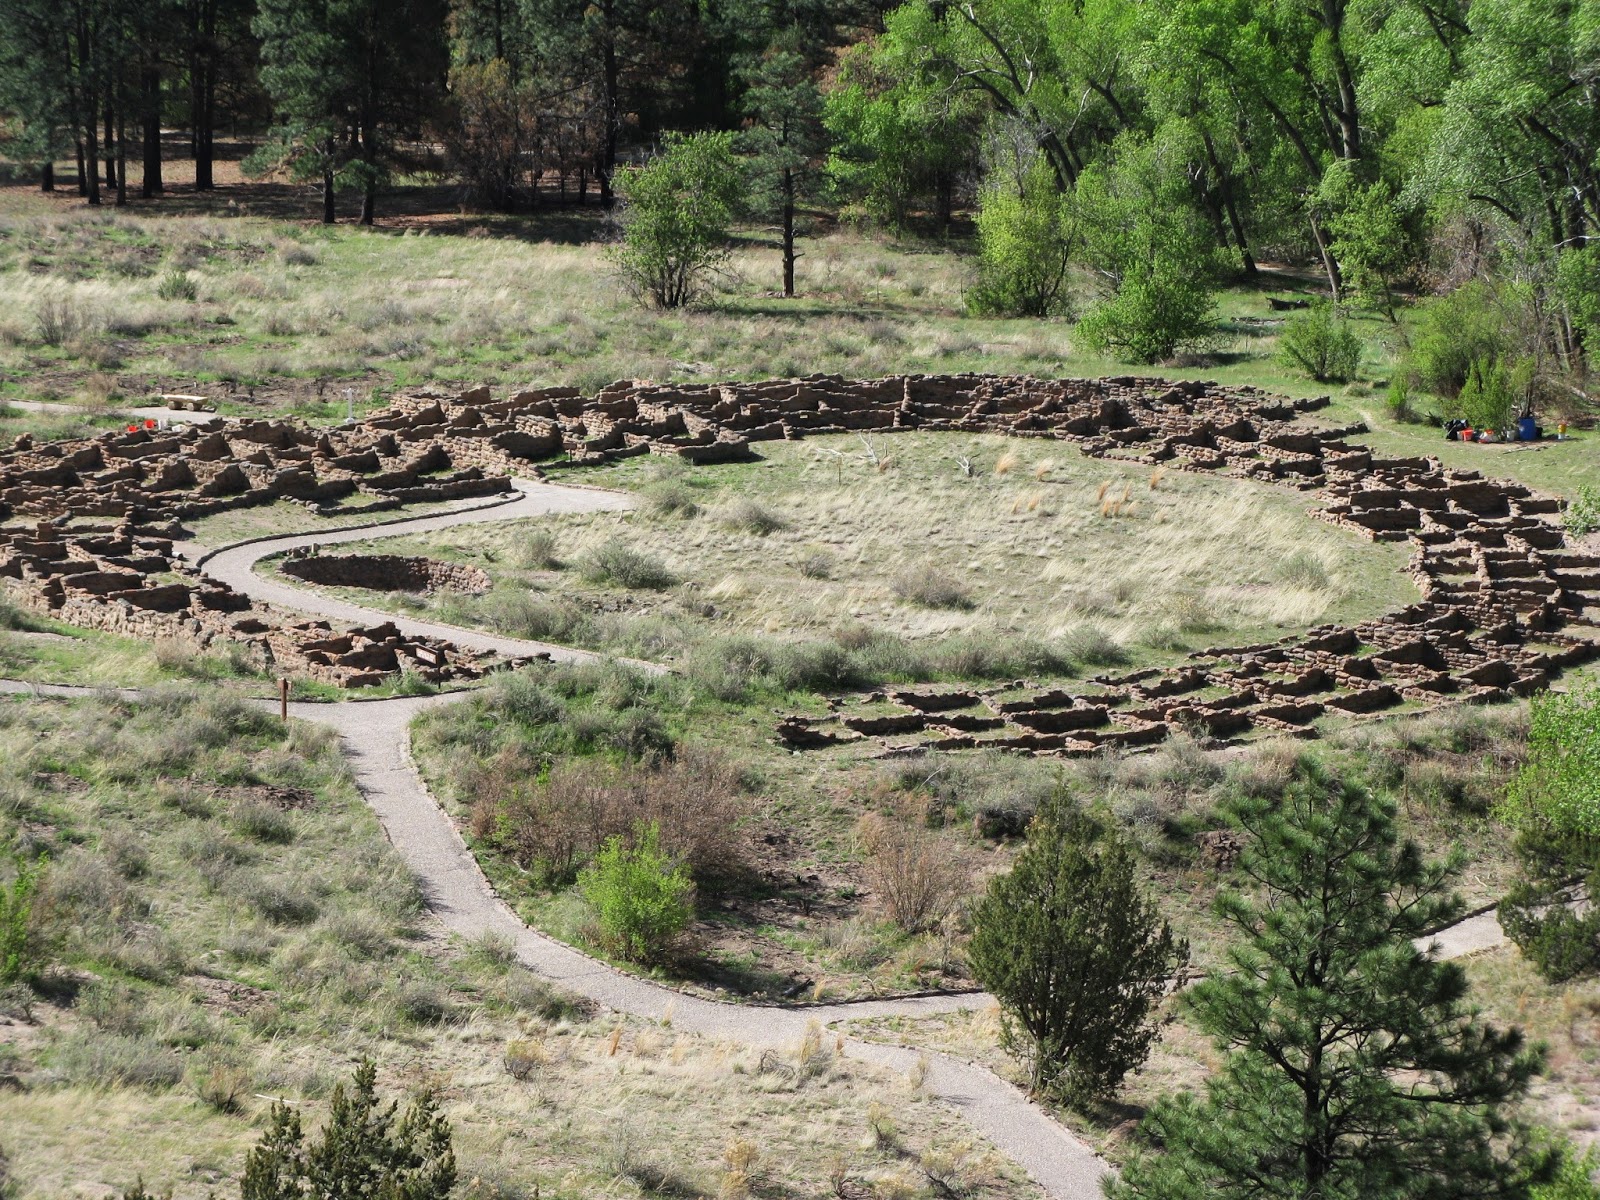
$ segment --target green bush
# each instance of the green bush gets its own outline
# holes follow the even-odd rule
[[[1600,839],[1600,685],[1593,684],[1568,693],[1546,692],[1532,700],[1527,759],[1508,789],[1501,813],[1520,829],[1548,829],[1560,834]]]
[[[1426,417],[1415,408],[1412,401],[1410,384],[1404,376],[1398,374],[1391,380],[1385,396],[1385,405],[1392,419],[1400,424],[1419,424],[1426,422]]]
[[[1287,366],[1301,370],[1318,382],[1346,382],[1355,377],[1359,368],[1362,351],[1361,341],[1351,325],[1336,306],[1324,301],[1317,301],[1304,311],[1293,315],[1287,321],[1280,340],[1280,353]]]
[[[631,848],[622,837],[611,837],[579,877],[579,889],[585,900],[594,908],[603,945],[626,960],[648,964],[659,962],[691,920],[693,884],[685,866],[672,860],[661,848],[659,826],[653,823],[637,826]]]
[[[193,302],[198,296],[196,284],[184,271],[169,271],[160,281],[157,291],[159,297],[164,300]]]
[[[1593,485],[1579,485],[1575,498],[1569,503],[1564,516],[1564,527],[1570,533],[1581,536],[1600,530],[1600,488]]]
[[[36,973],[43,965],[44,950],[33,920],[33,907],[42,871],[42,864],[18,861],[14,875],[9,885],[0,886],[0,984],[14,983]]]
[[[618,177],[618,190],[624,202],[622,240],[611,256],[626,284],[659,308],[680,308],[693,302],[704,292],[709,276],[726,260],[728,231],[743,191],[742,171],[733,150],[733,133],[669,134],[661,152],[641,169]]]
[[[975,316],[1042,317],[1067,314],[1071,302],[1066,286],[1069,264],[1077,239],[1076,223],[1067,198],[1061,195],[1041,155],[1020,188],[1002,185],[985,188],[976,222],[978,238],[978,278],[965,297],[968,308]]]
[[[1448,408],[1451,414],[1467,421],[1474,430],[1493,430],[1503,432],[1510,426],[1523,406],[1532,374],[1532,363],[1529,359],[1509,370],[1499,358],[1475,359],[1469,367],[1467,378],[1458,395]]]
[[[1179,350],[1200,344],[1214,332],[1213,283],[1202,273],[1195,272],[1192,265],[1159,257],[1126,277],[1116,295],[1093,308],[1077,326],[1077,333],[1091,349],[1114,353],[1123,360],[1147,364],[1170,358]]]
[[[664,590],[677,582],[676,576],[659,560],[615,539],[594,550],[580,563],[580,572],[584,578],[595,583],[608,583],[631,589]]]

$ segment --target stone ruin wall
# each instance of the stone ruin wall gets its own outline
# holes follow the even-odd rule
[[[274,419],[221,422],[170,432],[111,433],[83,441],[35,445],[25,435],[0,461],[0,585],[18,604],[77,624],[142,637],[173,637],[202,646],[233,640],[270,667],[349,685],[368,684],[406,668],[436,679],[471,678],[491,665],[445,641],[402,638],[392,625],[342,632],[258,606],[172,556],[181,520],[288,498],[318,508],[359,493],[379,507],[507,492],[513,475],[537,477],[626,456],[653,454],[702,463],[749,458],[760,441],[845,432],[868,434],[913,429],[1048,438],[1074,443],[1086,454],[1178,470],[1216,472],[1324,493],[1323,518],[1380,540],[1410,540],[1422,603],[1353,629],[1326,628],[1270,645],[1201,652],[1183,667],[1104,676],[1069,694],[1017,687],[989,691],[914,689],[836,700],[833,717],[783,721],[779,739],[796,749],[874,737],[886,753],[990,744],[1033,753],[1077,754],[1108,746],[1153,744],[1181,727],[1222,739],[1256,728],[1305,732],[1323,712],[1380,712],[1406,701],[1487,700],[1527,693],[1593,651],[1600,564],[1564,549],[1556,500],[1426,459],[1385,459],[1350,439],[1364,428],[1310,429],[1295,419],[1324,401],[1293,401],[1251,388],[1126,376],[1092,381],[965,375],[851,381],[836,377],[710,385],[613,384],[591,398],[570,389],[529,390],[497,401],[485,387],[454,396],[421,391],[356,424],[321,431]]]
[[[282,573],[309,583],[330,586],[354,587],[369,590],[409,592],[415,593],[439,590],[478,594],[488,591],[493,584],[487,573],[475,566],[426,558],[391,555],[332,555],[291,553],[281,566]]]

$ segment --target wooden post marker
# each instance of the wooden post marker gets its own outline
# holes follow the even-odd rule
[[[290,686],[290,681],[286,677],[279,680],[280,701],[280,710],[281,720],[286,723],[288,719],[288,705]]]

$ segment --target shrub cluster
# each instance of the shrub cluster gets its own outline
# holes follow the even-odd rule
[[[590,583],[609,584],[628,589],[663,590],[676,583],[677,579],[664,563],[650,555],[618,540],[612,540],[595,549],[579,563],[581,573]]]
[[[739,828],[745,810],[736,769],[715,752],[686,747],[675,760],[653,768],[638,766],[605,767],[592,761],[563,761],[543,769],[524,750],[508,747],[470,780],[475,799],[470,826],[475,837],[501,851],[547,886],[566,885],[614,837],[630,843],[643,823],[653,828],[663,850],[701,881],[724,879],[740,872],[745,864],[745,843]]]
[[[1363,351],[1361,340],[1338,306],[1319,300],[1308,309],[1293,316],[1287,321],[1280,340],[1281,353],[1287,365],[1300,370],[1318,382],[1346,382],[1356,377]]]

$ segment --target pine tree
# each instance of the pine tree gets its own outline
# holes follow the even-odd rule
[[[323,191],[323,222],[333,224],[335,186],[342,180],[362,194],[361,224],[373,224],[377,191],[388,178],[396,156],[396,130],[417,123],[443,86],[447,63],[444,35],[444,0],[400,0],[399,4],[370,0],[262,0],[252,27],[261,41],[261,80],[273,99],[277,119],[271,144],[252,157],[251,168],[264,171],[283,165],[300,178],[321,180]]]
[[[1030,825],[1027,845],[1008,874],[994,878],[976,913],[969,957],[976,978],[995,995],[1002,1009],[1004,1045],[1030,1061],[1034,1092],[1051,1091],[1070,1103],[1082,1103],[1110,1094],[1128,1072],[1143,1064],[1155,1035],[1149,1017],[1165,988],[1167,976],[1187,958],[1187,949],[1141,891],[1135,878],[1133,853],[1122,838],[1081,812],[1066,793],[1048,799]]]
[[[805,53],[806,37],[798,24],[779,32],[763,54],[746,63],[739,72],[749,88],[743,104],[751,122],[745,136],[745,148],[754,158],[755,208],[780,221],[784,296],[795,296],[797,205],[813,194],[826,145],[821,95]]]
[[[1467,1002],[1467,978],[1459,965],[1441,961],[1414,942],[1459,915],[1461,902],[1448,891],[1457,863],[1426,863],[1415,844],[1397,839],[1393,804],[1302,764],[1282,797],[1241,799],[1231,814],[1251,839],[1240,864],[1252,887],[1220,896],[1217,911],[1237,935],[1227,963],[1188,993],[1193,1020],[1228,1057],[1201,1097],[1185,1094],[1165,1098],[1152,1109],[1143,1129],[1164,1150],[1135,1158],[1109,1193],[1119,1200],[1251,1199],[1256,1200],[1445,1200],[1522,1195],[1555,1166],[1551,1151],[1530,1145],[1508,1111],[1540,1068],[1542,1053],[1525,1047],[1520,1030],[1490,1027]]]

